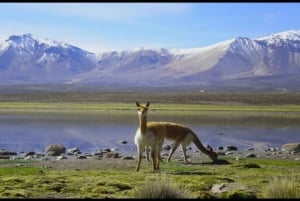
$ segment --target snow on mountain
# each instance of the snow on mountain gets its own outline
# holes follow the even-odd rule
[[[70,76],[79,73],[91,70],[96,67],[95,62],[96,61],[94,53],[90,53],[71,45],[65,43],[53,41],[42,37],[35,37],[31,34],[25,34],[20,36],[14,35],[10,36],[0,47],[0,70],[1,72],[0,77],[3,81],[2,82],[6,81],[11,82],[12,80],[18,82],[36,82],[40,83],[45,82],[55,82],[64,80]]]
[[[248,38],[238,37],[231,40],[227,41],[227,49],[226,53],[222,59],[218,61],[218,62],[214,67],[214,72],[219,74],[223,79],[231,79],[236,78],[247,77],[257,75],[266,75],[261,69],[264,65],[261,63],[263,56],[266,52],[266,49],[255,41]]]
[[[290,77],[300,77],[300,31],[291,30],[254,39],[243,37],[238,37],[204,47],[179,49],[153,48],[139,48],[131,50],[106,52],[99,54],[91,53],[66,43],[53,41],[42,37],[37,37],[30,34],[26,34],[19,36],[11,36],[4,43],[0,43],[0,83],[42,83],[46,82],[59,83],[82,83],[107,84],[153,86],[176,86],[180,85],[205,86],[230,83],[245,82],[247,86],[256,85],[258,78],[262,83],[272,85],[276,80],[289,86]],[[267,82],[262,81],[267,79]]]
[[[257,42],[266,47],[267,51],[263,58],[264,62],[267,67],[270,74],[275,75],[285,75],[285,76],[294,74],[299,76],[300,72],[300,31],[290,30],[292,31],[287,31],[256,39]]]
[[[108,71],[117,73],[120,72],[129,72],[145,70],[158,67],[167,63],[171,60],[171,56],[168,51],[169,50],[163,49],[156,50],[148,49],[141,49],[133,51],[112,52],[103,54],[99,59],[97,63],[99,69],[107,69]]]
[[[3,43],[1,44],[0,45],[0,54],[3,53],[8,49],[9,45],[8,43]]]
[[[283,32],[280,33],[272,34],[268,36],[261,37],[256,39],[258,41],[263,41],[267,43],[269,45],[279,44],[283,42],[291,41],[296,42],[294,41],[299,41],[300,43],[300,32],[295,30],[292,30]]]

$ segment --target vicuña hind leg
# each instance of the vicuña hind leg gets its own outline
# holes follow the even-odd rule
[[[186,150],[186,146],[185,146],[181,144],[181,148],[184,156],[184,162],[187,163],[191,163],[191,162],[187,160]]]
[[[149,147],[145,147],[146,160],[149,162],[150,162],[149,156],[150,148]]]
[[[146,155],[146,159],[149,163],[150,162],[149,153],[150,151],[151,153],[151,149],[146,147],[145,149]],[[164,162],[163,161],[161,157],[160,152],[158,155],[160,162]]]

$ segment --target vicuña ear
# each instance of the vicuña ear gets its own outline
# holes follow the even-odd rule
[[[146,105],[146,107],[149,107],[150,103],[149,100]]]
[[[139,108],[140,105],[138,101],[136,101],[136,104]]]
[[[213,151],[212,146],[211,148],[208,144],[207,147],[210,151]]]

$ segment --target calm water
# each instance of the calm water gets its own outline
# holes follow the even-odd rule
[[[67,115],[51,114],[0,114],[0,147],[10,151],[25,152],[32,151],[44,153],[46,146],[55,143],[63,144],[67,148],[78,147],[83,153],[88,152],[94,152],[103,148],[117,148],[121,151],[127,153],[136,153],[136,148],[134,142],[134,137],[138,124],[138,118],[136,112],[125,114],[116,114],[116,112],[103,112],[100,114],[82,114],[78,115],[72,114]],[[251,147],[261,148],[272,147],[280,147],[285,143],[300,141],[300,122],[298,117],[288,118],[283,115],[276,116],[263,114],[261,115],[228,115],[218,116],[218,113],[209,116],[193,114],[184,114],[186,115],[172,114],[164,115],[157,112],[149,113],[148,121],[171,121],[187,125],[195,131],[200,139],[205,145],[210,144],[212,147],[232,145],[236,146],[240,149]],[[119,142],[123,140],[129,141],[126,145]]]

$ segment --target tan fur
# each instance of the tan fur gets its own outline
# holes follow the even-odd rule
[[[207,155],[211,160],[216,161],[217,159],[217,153],[215,152],[210,148],[211,149],[206,149],[201,142],[195,133],[189,128],[183,125],[175,123],[169,122],[148,122],[147,126],[150,127],[165,127],[165,138],[172,141],[175,141],[174,145],[171,150],[167,161],[169,162],[173,154],[179,145],[180,145],[184,155],[184,160],[186,163],[190,163],[187,159],[186,151],[186,147],[192,143],[192,142],[196,145],[198,149]],[[148,161],[148,157],[149,158],[147,150],[146,151],[146,157]]]

